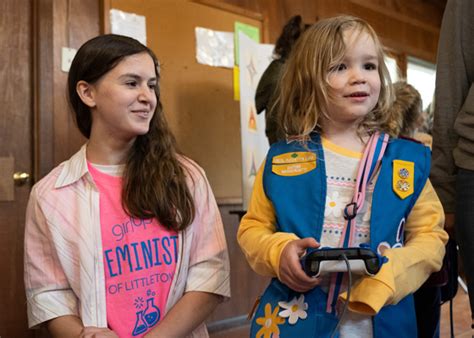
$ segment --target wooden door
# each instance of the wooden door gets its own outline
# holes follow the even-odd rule
[[[25,297],[23,278],[23,242],[25,210],[30,190],[31,184],[27,183],[22,186],[14,186],[12,174],[16,172],[32,173],[32,118],[33,114],[32,75],[33,46],[32,33],[32,2],[28,0],[1,0],[0,5],[0,121],[0,272],[0,334],[1,338],[20,337],[32,337],[34,332],[27,330],[27,323]]]

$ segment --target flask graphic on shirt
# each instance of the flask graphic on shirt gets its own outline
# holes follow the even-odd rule
[[[160,312],[159,308],[155,306],[153,298],[148,298],[147,300],[147,304],[146,308],[143,312],[143,317],[148,327],[152,327],[154,325],[159,321],[160,317]]]
[[[143,312],[145,311],[138,311],[136,314],[136,321],[134,329],[132,333],[133,336],[136,336],[147,331],[148,327],[146,323],[143,318]]]

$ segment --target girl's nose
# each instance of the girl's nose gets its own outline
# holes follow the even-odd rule
[[[366,81],[365,77],[362,71],[358,69],[353,69],[351,73],[351,77],[350,79],[351,83],[357,84],[361,83],[365,83]]]

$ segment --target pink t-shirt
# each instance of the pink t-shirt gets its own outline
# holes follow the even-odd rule
[[[127,215],[123,209],[121,203],[122,178],[102,172],[89,163],[89,170],[100,193],[100,217],[105,274],[107,319],[109,328],[115,332],[119,337],[141,337],[145,334],[163,318],[167,299],[175,271],[178,252],[178,239],[177,232],[168,230],[154,219],[136,219]]]

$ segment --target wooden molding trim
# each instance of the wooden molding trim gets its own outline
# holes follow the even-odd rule
[[[109,15],[111,7],[111,0],[100,0],[100,30],[101,34],[107,34],[111,33],[110,24],[110,19]]]
[[[224,3],[217,0],[192,0],[192,2],[198,3],[204,5],[205,5],[216,8],[243,16],[260,21],[263,21],[263,17],[262,13],[257,12],[246,9],[243,8],[235,5]]]
[[[391,48],[384,46],[384,50],[385,54],[395,59],[398,68],[400,79],[401,80],[406,79],[407,75],[407,57],[406,53],[400,52],[392,48]]]
[[[53,71],[54,67],[53,52],[53,24],[54,0],[46,1],[33,1],[33,26],[34,33],[33,46],[33,64],[32,68],[33,74],[33,126],[33,176],[35,182],[47,174],[54,167],[54,159],[53,108]]]
[[[262,43],[267,43],[267,44],[271,43],[270,38],[270,21],[267,15],[264,15],[263,18],[262,29],[262,33],[261,33],[263,38]]]
[[[39,13],[38,4],[35,0],[32,4],[32,29],[31,33],[34,38],[32,40],[32,87],[33,117],[32,121],[33,143],[32,161],[33,165],[32,185],[37,181],[40,176],[40,165],[39,156],[40,152],[39,145],[40,134],[39,125],[39,95],[38,90],[39,82],[39,78],[38,74],[39,70],[39,43],[40,35],[38,32],[38,11]]]
[[[412,25],[431,33],[439,34],[439,27],[433,26],[426,23],[420,20],[403,15],[379,5],[375,3],[369,2],[362,0],[350,0],[350,2],[359,6],[373,10],[383,15],[399,21],[405,23]]]

